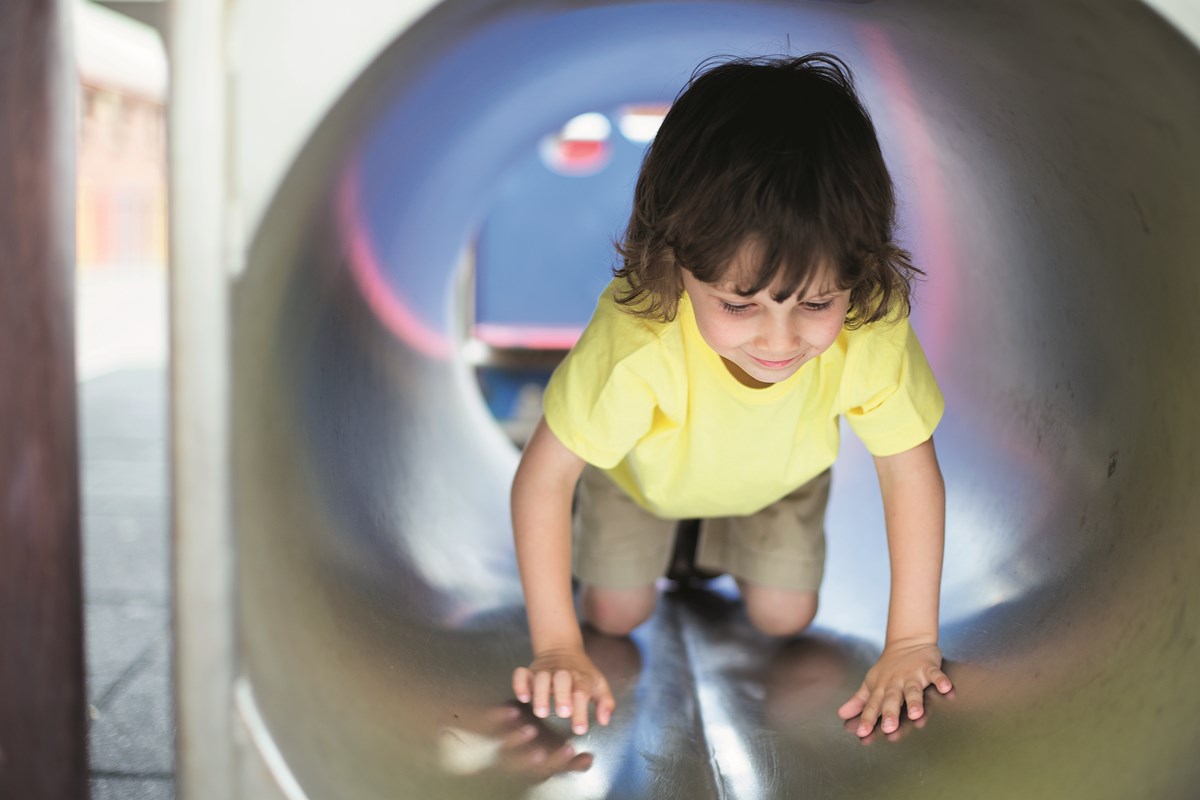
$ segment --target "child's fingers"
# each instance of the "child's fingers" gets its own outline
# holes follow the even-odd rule
[[[587,732],[589,715],[589,698],[587,692],[582,689],[577,688],[574,693],[573,703],[572,724],[572,730],[576,735],[581,735]]]
[[[573,677],[570,671],[561,669],[555,672],[553,678],[555,709],[556,715],[563,719],[571,716],[572,708]]]
[[[861,713],[866,702],[870,696],[870,691],[864,682],[853,696],[840,707],[837,712],[840,718],[844,720],[849,720]]]
[[[593,699],[595,703],[597,722],[601,725],[608,725],[611,719],[612,714],[616,706],[615,700],[607,682],[602,680],[593,691]]]
[[[610,722],[615,708],[615,702],[610,699],[596,706],[596,719],[598,723],[603,726],[607,726]]]
[[[929,680],[941,694],[947,694],[953,687],[952,683],[942,670],[933,667],[928,674]]]
[[[899,727],[900,712],[902,697],[900,688],[893,685],[886,689],[881,710],[881,719],[880,726],[882,731],[886,734],[894,732]]]
[[[529,703],[532,698],[531,690],[532,688],[532,673],[527,667],[518,667],[514,672],[512,678],[512,686],[515,697],[522,703]]]
[[[923,688],[914,682],[905,683],[904,694],[909,718],[913,720],[919,719],[923,714]]]
[[[591,700],[594,704],[597,723],[601,725],[607,725],[615,708],[615,700],[604,676],[599,676],[591,690]]]
[[[868,735],[874,728],[879,717],[882,706],[883,699],[883,695],[882,691],[877,689],[870,696],[863,708],[858,727],[857,732],[860,737]]]
[[[536,717],[545,718],[550,715],[550,703],[551,673],[544,671],[537,671],[533,677],[533,712]]]

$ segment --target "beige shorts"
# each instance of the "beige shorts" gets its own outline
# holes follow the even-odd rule
[[[801,591],[818,589],[822,580],[825,556],[824,516],[830,488],[831,472],[827,470],[776,503],[750,516],[702,519],[695,563],[703,569],[732,575],[757,585]],[[600,470],[590,466],[584,468],[577,490],[573,558],[574,575],[585,583],[606,588],[630,588],[652,584],[667,571],[679,521],[658,518],[638,506]]]

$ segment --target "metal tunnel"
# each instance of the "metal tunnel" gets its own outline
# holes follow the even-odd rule
[[[1185,798],[1200,794],[1200,490],[1200,245],[1200,54],[1182,34],[1138,1],[894,0],[887,2],[500,2],[449,0],[403,33],[335,105],[290,171],[255,236],[233,299],[232,444],[240,675],[236,700],[253,746],[287,798],[698,798]],[[937,436],[949,503],[941,637],[955,696],[930,699],[927,723],[863,745],[834,714],[878,653],[886,619],[888,561],[880,504],[869,457],[848,431],[835,475],[821,611],[811,635],[783,643],[753,634],[729,590],[664,597],[654,618],[628,640],[588,640],[620,703],[613,724],[573,740],[591,768],[555,775],[499,741],[525,719],[510,710],[509,674],[530,652],[510,536],[507,491],[517,454],[490,418],[459,349],[458,291],[473,234],[508,163],[573,114],[626,102],[669,102],[696,64],[711,54],[834,51],[853,66],[901,194],[903,237],[928,275],[917,294],[914,321],[948,401]],[[572,737],[553,720],[537,736],[547,752]]]

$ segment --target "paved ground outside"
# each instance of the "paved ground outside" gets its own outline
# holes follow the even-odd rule
[[[77,352],[82,476],[86,646],[90,731],[92,790],[93,800],[167,800],[174,797],[174,726],[172,709],[167,446],[168,398],[166,368],[165,284],[162,268],[88,270],[77,277]]]

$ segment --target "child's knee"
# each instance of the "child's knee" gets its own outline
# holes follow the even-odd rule
[[[657,591],[654,585],[629,589],[609,589],[585,585],[582,591],[582,609],[584,618],[594,629],[609,635],[626,636],[650,617],[656,605]]]
[[[742,583],[741,588],[747,614],[752,624],[763,633],[773,636],[789,636],[800,632],[809,626],[815,616],[818,605],[817,593],[813,591],[797,591],[758,586]]]

